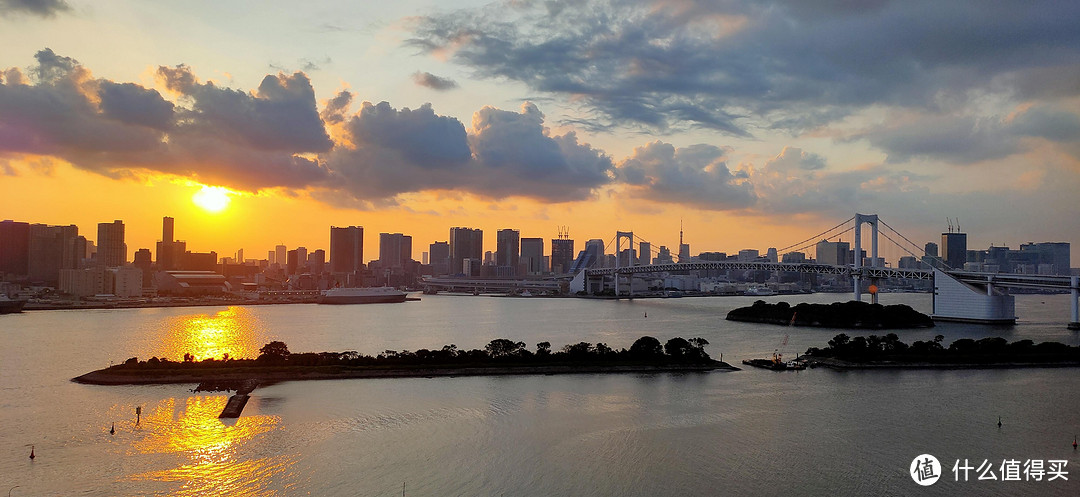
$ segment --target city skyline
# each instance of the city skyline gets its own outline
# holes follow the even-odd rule
[[[589,1],[571,4],[463,2],[448,10],[428,0],[369,6],[317,2],[258,9],[195,2],[176,5],[113,2],[103,5],[73,0],[0,4],[0,25],[12,36],[0,49],[0,218],[81,227],[85,237],[96,223],[125,220],[128,260],[137,248],[154,248],[162,214],[182,219],[190,251],[260,254],[278,244],[328,248],[325,226],[364,226],[369,247],[379,232],[411,234],[414,259],[451,226],[520,230],[521,236],[555,239],[557,226],[569,225],[574,239],[610,238],[615,230],[630,230],[678,253],[674,221],[682,218],[692,251],[735,251],[794,242],[856,212],[877,213],[915,240],[937,240],[947,217],[960,219],[973,248],[1059,240],[1080,248],[1080,220],[1071,206],[1080,183],[1080,92],[1074,84],[1080,44],[1070,22],[1078,6],[1051,2],[989,9],[966,3],[883,2],[853,10],[833,3],[814,10],[775,1],[769,9],[735,3]],[[835,50],[799,51],[810,41]],[[492,235],[482,250],[496,250]]]

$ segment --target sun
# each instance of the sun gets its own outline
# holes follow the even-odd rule
[[[201,190],[195,193],[192,198],[193,203],[205,210],[212,213],[216,213],[225,209],[231,201],[229,189],[220,187],[203,186]]]

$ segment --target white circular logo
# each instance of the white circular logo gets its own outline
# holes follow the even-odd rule
[[[928,486],[933,484],[940,478],[942,469],[940,463],[937,458],[929,454],[921,454],[914,459],[910,465],[909,474],[916,483],[922,486]]]

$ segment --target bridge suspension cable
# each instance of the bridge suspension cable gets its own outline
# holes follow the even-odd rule
[[[797,247],[811,241],[815,243],[823,236],[841,227],[854,220],[854,215],[852,217],[833,227],[823,232],[796,243],[780,249],[778,249],[778,253],[785,253],[791,251],[795,247]],[[852,227],[848,230],[840,234],[842,234],[855,228]]]
[[[884,236],[900,248],[918,260],[925,266],[933,268],[933,265],[928,263],[917,255],[906,248],[891,238],[883,232],[879,232]],[[895,229],[879,218],[879,222],[883,225],[890,231],[896,234],[917,250],[921,248],[917,244],[913,242],[900,232]],[[940,263],[944,268],[955,269],[948,265],[945,260],[938,256],[928,256],[932,259]],[[929,257],[925,255],[922,257]]]
[[[801,251],[809,248],[815,246],[818,242],[815,236],[815,240],[802,246],[793,248],[795,246],[789,246],[782,250],[778,250],[778,254]],[[841,232],[833,234],[826,238],[838,237],[853,231],[855,226],[853,226]]]

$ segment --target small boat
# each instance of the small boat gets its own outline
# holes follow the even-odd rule
[[[778,371],[802,370],[806,369],[806,363],[799,361],[791,361],[783,362],[781,354],[774,352],[771,359],[757,359],[743,360],[742,363],[746,365]]]
[[[406,293],[391,287],[368,287],[364,288],[334,288],[327,290],[320,295],[316,301],[320,304],[357,304],[380,303],[397,303],[406,301]]]
[[[0,294],[0,314],[6,314],[23,312],[22,310],[27,301],[25,300],[15,300],[10,298],[4,294]]]
[[[765,285],[750,285],[744,293],[744,295],[749,296],[773,296],[779,294],[774,290]]]

